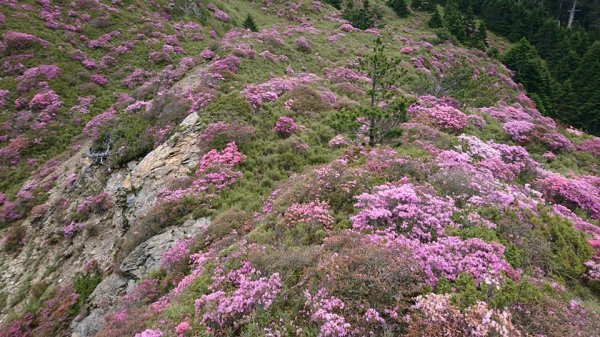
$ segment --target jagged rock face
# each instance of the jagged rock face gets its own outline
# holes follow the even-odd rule
[[[122,262],[119,271],[108,276],[99,284],[89,298],[89,314],[80,321],[74,321],[71,326],[73,332],[72,337],[91,337],[103,328],[105,322],[104,315],[109,312],[119,297],[132,289],[136,282],[149,272],[160,268],[160,260],[163,253],[174,246],[176,242],[193,236],[200,229],[210,224],[208,217],[196,220],[189,220],[180,226],[169,228],[163,233],[154,236],[137,246]]]
[[[106,270],[113,262],[113,258],[119,251],[118,241],[126,231],[125,220],[131,224],[144,214],[154,205],[156,193],[166,186],[170,180],[184,177],[197,162],[199,158],[199,151],[196,143],[198,135],[197,114],[192,112],[181,124],[178,131],[168,140],[148,154],[138,163],[130,163],[127,168],[115,170],[106,175],[107,169],[94,164],[85,154],[89,144],[83,147],[70,158],[57,167],[58,176],[54,188],[49,191],[49,211],[42,220],[35,220],[31,217],[24,220],[23,225],[27,232],[28,243],[15,255],[9,255],[0,251],[0,288],[4,291],[5,303],[0,303],[0,323],[11,309],[19,310],[31,295],[28,290],[32,285],[39,284],[55,285],[70,280],[82,267],[87,262],[95,258],[102,270]],[[71,239],[65,238],[63,234],[64,222],[64,212],[57,211],[59,203],[67,199],[67,210],[74,210],[81,201],[90,194],[90,190],[106,192],[114,201],[125,197],[125,204],[116,205],[110,210],[101,214],[94,214],[83,223],[84,228],[94,228],[93,235],[87,230]],[[169,245],[164,242],[169,242],[190,234],[190,230],[199,228],[193,226],[185,229],[165,233],[165,237],[149,243],[141,250],[153,259],[144,262],[144,270],[153,267],[157,260],[157,254]],[[78,179],[73,187],[68,187],[67,176],[77,173]],[[136,270],[135,263],[130,266],[128,271]],[[144,271],[132,273],[139,278]],[[162,247],[152,247],[158,243]]]
[[[160,260],[163,253],[174,245],[176,242],[186,238],[189,238],[201,228],[206,226],[210,221],[206,218],[202,218],[197,220],[189,220],[180,226],[172,228],[161,234],[155,236],[137,246],[123,261],[120,266],[120,270],[127,275],[129,275],[135,280],[139,280],[150,271],[160,268]]]

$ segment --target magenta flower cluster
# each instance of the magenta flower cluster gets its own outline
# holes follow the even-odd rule
[[[239,269],[233,270],[226,273],[222,270],[217,270],[212,278],[211,293],[203,295],[195,301],[196,314],[201,317],[201,322],[217,330],[229,327],[236,328],[241,324],[243,319],[258,309],[268,310],[279,293],[282,285],[280,276],[277,272],[267,277],[261,277],[261,273],[252,266],[250,262],[244,261]]]
[[[286,137],[292,134],[297,131],[300,127],[296,123],[291,117],[283,116],[281,116],[276,122],[275,124],[274,131],[278,134],[282,136]]]
[[[520,94],[520,100],[525,106],[518,103],[512,105],[508,105],[503,102],[499,102],[498,106],[492,107],[481,108],[480,111],[488,114],[503,124],[503,129],[511,138],[517,142],[524,143],[536,140],[545,145],[552,150],[556,151],[560,150],[571,151],[575,149],[573,144],[563,135],[558,130],[553,120],[548,117],[542,116],[535,106],[526,95]]]
[[[354,82],[361,82],[370,83],[371,79],[363,74],[357,72],[351,69],[346,68],[342,67],[338,67],[334,69],[324,69],[325,77],[328,79],[338,82],[345,82],[349,81]]]
[[[239,151],[235,142],[231,142],[221,151],[214,149],[205,154],[200,160],[198,168],[195,173],[197,178],[192,183],[190,187],[181,189],[173,190],[165,189],[156,194],[157,199],[163,202],[174,202],[179,200],[184,197],[212,190],[218,191],[233,184],[242,176],[241,172],[233,170],[233,167],[241,163],[245,160],[245,156]]]
[[[504,250],[504,246],[494,242],[487,243],[477,238],[463,240],[457,237],[445,237],[436,241],[425,244],[418,244],[413,251],[414,256],[416,257],[427,276],[429,281],[432,286],[442,277],[450,280],[454,280],[458,277],[460,273],[466,273],[470,275],[478,282],[483,282],[487,284],[498,284],[502,278],[503,272],[511,271],[511,267],[503,258]]]
[[[535,125],[529,122],[525,121],[511,121],[504,124],[503,127],[504,131],[515,141],[520,143],[524,143],[529,141],[531,137],[531,134],[535,127]]]
[[[84,217],[92,213],[97,213],[106,211],[111,208],[114,204],[109,194],[105,192],[102,192],[98,194],[86,197],[83,201],[78,204],[76,210],[77,215]]]
[[[46,48],[49,44],[48,42],[34,35],[29,34],[20,32],[8,31],[4,32],[2,36],[4,45],[10,49],[21,50],[30,48],[38,45]]]
[[[213,12],[213,16],[218,20],[223,22],[227,22],[229,21],[229,17],[228,14],[221,10],[215,5],[211,3],[207,5],[207,7],[208,9]]]
[[[242,95],[248,102],[251,105],[255,108],[261,107],[264,103],[276,101],[280,96],[289,91],[302,84],[307,84],[319,80],[319,77],[313,74],[300,74],[294,77],[284,77],[274,78],[264,83],[256,85],[254,84],[249,85],[242,91]]]
[[[159,337],[163,336],[163,332],[160,330],[147,329],[143,331],[134,335],[134,337]]]
[[[392,232],[405,235],[410,238],[418,239],[424,241],[429,241],[443,234],[445,227],[454,225],[451,218],[455,209],[453,200],[449,197],[443,198],[437,196],[423,187],[416,186],[410,183],[401,183],[397,184],[386,184],[375,187],[371,193],[364,193],[356,197],[357,201],[355,206],[358,210],[357,214],[351,217],[353,228],[360,231],[383,233]]]
[[[535,184],[544,195],[548,199],[571,208],[580,208],[588,212],[590,216],[600,221],[600,190],[597,185],[590,182],[584,177],[567,178],[547,171],[543,176],[536,180]]]
[[[338,312],[345,308],[345,303],[341,300],[339,298],[328,295],[327,290],[321,287],[314,295],[307,290],[303,291],[306,298],[305,309],[310,315],[312,321],[320,324],[319,337],[339,337],[348,336],[351,331],[351,325],[346,320],[344,316]]]
[[[323,228],[331,230],[335,220],[330,213],[328,203],[317,200],[302,204],[295,203],[288,207],[284,215],[285,227],[290,228],[300,224],[309,224],[313,229]]]
[[[189,257],[190,251],[189,247],[192,240],[181,240],[177,242],[173,246],[162,254],[161,259],[161,268],[168,270],[175,265],[183,261]]]
[[[108,79],[104,76],[100,74],[94,74],[90,76],[91,83],[92,82],[99,85],[104,86],[107,84],[108,84]]]
[[[410,332],[428,334],[419,327],[428,327],[432,333],[438,333],[442,336],[450,336],[458,333],[462,336],[469,337],[499,336],[503,337],[518,336],[522,335],[513,325],[511,321],[511,314],[504,310],[488,308],[487,303],[479,301],[465,309],[461,310],[451,302],[451,294],[431,294],[418,296],[414,305],[410,307],[410,312],[406,319],[410,329],[415,329]],[[417,323],[415,328],[412,328],[412,323]]]
[[[411,118],[429,125],[432,125],[446,131],[455,132],[459,131],[468,125],[468,117],[458,109],[458,104],[454,101],[448,98],[439,99],[432,96],[421,96],[416,104],[411,105],[408,109],[408,113]]]
[[[105,125],[116,117],[117,113],[115,109],[109,107],[109,109],[91,119],[85,126],[83,130],[84,134],[93,138],[97,137],[99,131],[101,127]]]

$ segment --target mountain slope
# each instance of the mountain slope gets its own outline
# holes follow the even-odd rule
[[[0,336],[85,336],[298,335],[436,335],[539,334],[562,336],[575,330],[588,337],[597,332],[600,221],[599,139],[556,123],[536,110],[535,105],[510,77],[510,71],[480,51],[441,41],[426,26],[428,16],[419,12],[401,20],[380,1],[371,2],[381,14],[377,27],[361,32],[342,19],[340,11],[318,1],[192,1],[30,2],[3,3],[3,76],[0,86],[8,90],[2,117],[2,251],[0,255],[0,309],[5,326]],[[358,60],[370,54],[376,37],[383,41],[386,55],[398,57],[404,73],[393,88],[411,101],[401,131],[374,148],[366,145],[368,120],[349,127],[339,120],[368,103],[369,78],[358,70]],[[255,33],[238,27],[250,13],[260,29]]]

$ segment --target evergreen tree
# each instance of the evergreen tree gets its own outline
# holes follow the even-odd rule
[[[348,3],[341,17],[347,20],[355,27],[364,30],[373,27],[375,22],[375,16],[371,8],[369,0],[363,0],[362,7],[359,8],[354,6],[354,2],[351,0]]]
[[[444,17],[444,25],[447,30],[460,42],[465,42],[466,38],[466,34],[464,28],[464,24],[462,16],[457,6],[453,3],[449,3],[446,7]]]
[[[473,1],[471,0],[454,0],[460,12],[465,13],[470,10],[471,12],[472,10],[472,5]]]
[[[436,9],[434,13],[430,19],[428,23],[428,26],[432,28],[441,28],[443,27],[443,23],[442,18],[439,12],[440,11]]]
[[[325,0],[324,2],[329,4],[333,6],[333,7],[337,9],[341,9],[342,1],[343,0]]]
[[[412,0],[411,4],[411,8],[414,10],[422,10],[422,8],[421,8],[423,4],[422,0]]]
[[[525,39],[522,39],[513,46],[501,57],[501,61],[510,69],[514,72],[514,77],[516,81],[522,83],[532,98],[538,97],[536,102],[548,108],[549,113],[555,112],[551,105],[550,98],[555,97],[557,84],[551,75],[545,63],[539,56],[536,48]]]
[[[596,134],[600,134],[600,41],[596,41],[588,50],[583,57],[579,67],[571,76],[571,80],[577,100],[575,105],[571,106],[572,109],[576,109],[577,115],[572,117],[576,125],[580,126],[592,133]]]
[[[487,38],[487,30],[484,22],[481,22],[478,27],[474,35],[473,39],[474,43],[474,47],[484,50],[488,47]]]
[[[463,29],[465,33],[465,40],[469,40],[470,44],[474,45],[474,40],[476,32],[475,16],[471,7],[469,6],[464,10],[459,9],[463,23]]]
[[[399,67],[400,59],[388,57],[385,53],[385,48],[381,39],[377,38],[373,51],[360,61],[360,70],[366,74],[371,80],[367,89],[367,94],[370,99],[369,104],[358,107],[350,111],[345,111],[339,115],[337,124],[345,128],[355,128],[359,126],[357,119],[366,121],[368,128],[367,134],[370,146],[374,146],[398,132],[400,124],[406,121],[406,115],[407,101],[394,89],[401,81],[404,71]]]
[[[405,0],[388,0],[386,3],[389,7],[393,9],[396,14],[400,17],[405,17],[409,15],[409,13],[406,2]]]
[[[250,14],[248,14],[243,24],[243,28],[247,29],[253,32],[257,32],[258,30],[258,28],[253,18]]]
[[[431,12],[435,10],[436,8],[436,4],[435,0],[412,0],[411,4],[411,8],[414,10],[424,11],[427,12]]]
[[[421,10],[425,11],[426,12],[431,12],[435,10],[436,10],[436,4],[435,0],[424,0],[422,3]]]

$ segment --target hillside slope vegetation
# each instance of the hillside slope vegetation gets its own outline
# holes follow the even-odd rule
[[[337,1],[246,1],[138,0],[10,1],[0,1],[1,57],[0,98],[0,308],[0,337],[61,336],[124,336],[147,337],[228,336],[597,336],[600,324],[600,139],[543,115],[510,70],[483,51],[457,42],[449,33],[429,28],[432,14],[402,7],[403,1],[357,1],[351,9]],[[478,41],[507,47],[508,41],[483,34]]]

